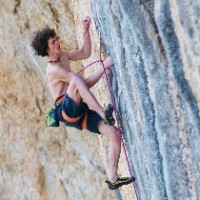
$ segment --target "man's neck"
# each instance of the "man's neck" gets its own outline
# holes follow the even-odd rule
[[[56,54],[52,54],[48,56],[48,61],[49,59],[48,63],[59,63],[60,61],[60,54],[62,53],[54,53]]]

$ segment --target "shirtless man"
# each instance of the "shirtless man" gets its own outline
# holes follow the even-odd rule
[[[90,90],[90,88],[96,84],[103,74],[103,67],[88,77],[84,79],[79,76],[72,73],[70,69],[69,62],[71,60],[73,61],[85,59],[89,57],[91,53],[91,42],[89,30],[91,20],[89,17],[85,17],[82,22],[83,34],[83,42],[81,48],[78,50],[61,50],[59,39],[54,30],[47,27],[37,32],[33,38],[32,45],[35,51],[36,55],[47,56],[48,60],[47,69],[47,74],[49,82],[49,86],[56,105],[56,113],[59,120],[67,126],[74,127],[81,130],[86,129],[92,132],[105,135],[109,140],[109,152],[108,156],[109,172],[108,180],[106,182],[110,189],[116,189],[123,185],[129,184],[133,180],[130,178],[117,176],[117,171],[121,148],[121,135],[118,130],[114,125],[114,119],[112,116],[112,109],[108,108],[105,112],[103,109],[94,97]],[[113,66],[113,61],[109,56],[104,62],[105,68],[108,69]]]

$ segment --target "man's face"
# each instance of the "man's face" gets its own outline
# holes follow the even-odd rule
[[[48,51],[50,53],[59,53],[60,51],[60,43],[59,39],[61,39],[57,36],[55,36],[50,38],[49,37],[48,44],[48,48],[49,46]]]

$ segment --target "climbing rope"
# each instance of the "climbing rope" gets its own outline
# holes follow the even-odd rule
[[[122,136],[122,146],[125,156],[125,157],[127,164],[130,175],[132,178],[134,177],[131,170],[130,164],[127,153],[125,146],[124,141],[123,135],[120,126],[120,124],[118,116],[117,111],[115,104],[114,98],[110,84],[108,75],[107,75],[105,66],[102,59],[102,41],[100,38],[99,57],[100,59],[93,62],[89,64],[84,67],[79,71],[75,74],[77,75],[81,74],[83,71],[92,65],[99,62],[101,63],[103,68],[106,80],[107,86],[109,91],[111,103],[113,107],[113,109],[117,123],[118,130],[119,132]],[[134,181],[132,182],[134,190],[136,197],[137,200],[138,200],[138,196],[136,188]]]

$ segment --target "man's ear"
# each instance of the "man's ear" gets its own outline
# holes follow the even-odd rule
[[[49,56],[49,46],[46,51],[47,52],[47,56]]]

